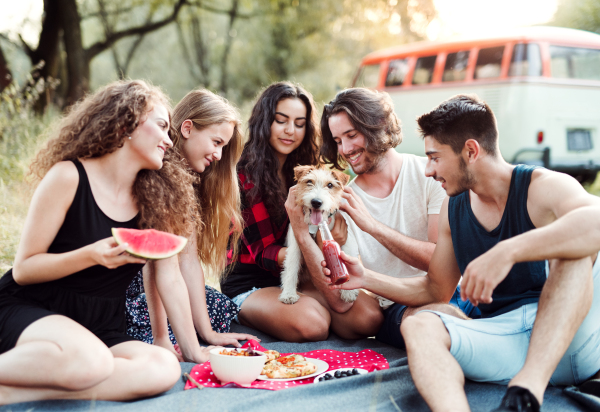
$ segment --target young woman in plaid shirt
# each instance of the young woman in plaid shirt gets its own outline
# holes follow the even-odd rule
[[[317,165],[320,142],[320,134],[316,120],[314,103],[311,95],[300,86],[287,82],[279,82],[271,85],[263,91],[253,109],[249,122],[249,139],[244,148],[238,168],[242,205],[242,215],[246,225],[239,243],[239,255],[233,260],[230,249],[228,274],[221,283],[222,292],[229,296],[241,308],[238,318],[241,323],[287,341],[317,341],[327,339],[331,319],[327,309],[315,299],[303,294],[297,303],[290,306],[279,301],[280,287],[280,275],[287,248],[283,246],[289,222],[284,206],[290,187],[294,185],[293,168],[298,165]]]

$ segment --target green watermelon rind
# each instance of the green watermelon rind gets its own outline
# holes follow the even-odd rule
[[[181,239],[181,244],[175,249],[165,253],[161,254],[154,254],[150,255],[137,252],[130,246],[126,249],[126,252],[133,256],[149,260],[157,260],[166,259],[176,255],[182,251],[186,245],[188,240],[182,236],[176,236]],[[125,243],[119,236],[119,230],[130,230],[132,229],[116,228],[111,228],[112,235],[118,245]]]

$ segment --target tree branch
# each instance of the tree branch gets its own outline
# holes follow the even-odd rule
[[[135,9],[132,7],[128,7],[126,8],[119,9],[109,12],[104,12],[107,16],[119,15],[122,13],[126,13],[131,11]],[[80,17],[82,21],[86,19],[102,17],[103,12],[98,11],[93,13],[91,13]]]
[[[21,33],[18,33],[19,39],[21,43],[21,45],[18,44],[12,41],[6,36],[2,34],[1,36],[11,43],[12,44],[22,49],[27,55],[31,60],[32,57],[35,53],[35,51],[31,49],[31,47],[27,44],[23,38],[22,39]]]
[[[188,1],[187,4],[195,6],[203,10],[217,14],[221,14],[230,15],[232,10],[225,10],[214,7],[209,5],[206,5],[200,0],[196,1]],[[268,14],[267,12],[259,12],[246,14],[237,12],[236,18],[249,19],[251,18]]]
[[[89,62],[97,55],[112,46],[114,43],[123,38],[134,35],[142,35],[161,28],[176,20],[178,14],[181,9],[187,2],[186,0],[178,0],[174,7],[173,12],[169,17],[157,22],[136,27],[113,33],[103,41],[95,43],[86,50],[86,57]]]
[[[231,31],[238,15],[239,0],[233,0],[231,10],[228,12],[229,16],[229,24],[227,32],[225,48],[223,52],[221,63],[221,78],[220,91],[223,95],[227,93],[228,83],[228,78],[227,67],[228,59],[233,39],[231,35]]]
[[[141,44],[144,39],[145,35],[146,34],[140,34],[134,43],[129,50],[128,54],[127,54],[123,69],[123,75],[122,73],[123,78],[127,75],[128,69],[135,53],[138,48]]]
[[[179,43],[182,49],[182,54],[187,64],[189,72],[192,78],[198,83],[202,83],[202,79],[194,70],[194,66],[192,62],[188,48],[185,41],[185,37],[183,33],[183,30],[179,21],[177,21],[176,28],[177,28],[177,32],[179,39]]]

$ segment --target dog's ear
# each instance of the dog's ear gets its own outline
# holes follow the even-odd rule
[[[296,166],[294,169],[294,175],[295,181],[299,181],[299,180],[313,169],[314,169],[314,166]]]
[[[335,178],[341,182],[343,186],[347,185],[350,179],[350,177],[349,175],[342,172],[334,169],[333,171],[332,169],[332,174],[333,174]]]

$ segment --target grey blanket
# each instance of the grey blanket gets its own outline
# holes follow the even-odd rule
[[[353,341],[343,340],[333,335],[326,341],[300,344],[277,341],[267,335],[235,324],[231,331],[251,333],[260,337],[262,346],[284,353],[293,352],[304,352],[319,349],[332,349],[350,352],[371,349],[385,356],[389,363],[390,369],[344,379],[328,381],[317,385],[306,385],[278,391],[237,388],[211,388],[183,390],[184,383],[183,379],[171,390],[157,397],[130,402],[86,401],[50,401],[23,403],[1,407],[0,411],[89,411],[100,410],[104,412],[115,411],[123,412],[214,411],[246,412],[257,411],[391,411],[417,412],[430,411],[414,386],[407,364],[405,352],[372,339]],[[542,408],[544,412],[592,411],[597,410],[594,403],[582,398],[580,403],[575,400],[578,394],[574,391],[567,392],[560,388],[548,388]],[[489,411],[497,407],[505,391],[504,387],[467,381],[465,388],[473,411]],[[181,363],[182,371],[189,372],[194,365],[190,363]]]

